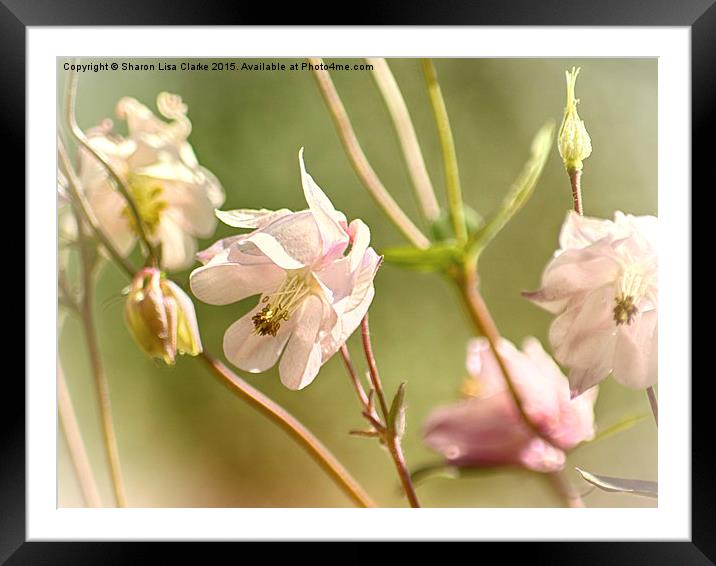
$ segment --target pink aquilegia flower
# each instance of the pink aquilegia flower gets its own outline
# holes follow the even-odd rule
[[[460,467],[484,467],[514,465],[540,472],[554,472],[563,468],[566,457],[565,452],[594,437],[593,406],[597,396],[597,387],[575,399],[571,399],[567,379],[535,338],[526,338],[521,352],[503,338],[498,346],[512,376],[523,407],[531,422],[540,432],[544,438],[537,435],[525,423],[504,380],[501,370],[485,338],[472,339],[468,346],[467,367],[470,375],[463,389],[468,398],[453,405],[436,409],[429,415],[424,428],[424,438],[427,445],[443,455],[448,464]]]
[[[127,120],[128,136],[124,137],[112,132],[112,123],[107,119],[98,127],[88,132],[89,143],[110,162],[115,170],[128,186],[153,245],[161,245],[162,268],[169,270],[188,268],[194,260],[196,249],[196,238],[206,238],[214,233],[217,223],[213,210],[224,202],[223,188],[212,173],[200,166],[187,139],[191,131],[191,124],[186,115],[187,108],[176,95],[161,92],[156,101],[161,114],[171,121],[167,123],[156,116],[145,106],[133,98],[123,97],[117,105],[117,117]],[[129,254],[137,239],[137,228],[135,220],[121,194],[116,190],[103,166],[88,151],[80,150],[78,172],[81,186],[103,230],[121,254]]]
[[[634,216],[616,212],[614,221],[585,217],[569,212],[560,235],[560,248],[545,269],[541,289],[524,295],[556,316],[550,328],[549,338],[557,361],[569,368],[569,379],[573,395],[578,395],[604,379],[611,373],[618,382],[632,388],[646,388],[657,382],[658,310],[657,264],[657,218],[653,216]]]
[[[344,215],[338,211],[306,171],[301,150],[299,160],[304,194],[309,208],[302,211],[237,210],[216,213],[224,222],[236,228],[248,228],[254,231],[221,240],[197,256],[205,265],[194,270],[190,278],[191,290],[201,301],[217,305],[229,304],[253,295],[263,295],[257,306],[228,328],[224,337],[224,352],[228,359],[240,369],[251,372],[263,372],[274,366],[279,359],[279,371],[282,382],[291,389],[300,389],[311,383],[321,367],[340,347],[357,327],[367,311],[374,294],[373,279],[381,259],[369,245],[371,232],[362,221],[357,219],[348,224]]]

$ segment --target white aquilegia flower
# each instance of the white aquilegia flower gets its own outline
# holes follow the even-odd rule
[[[542,280],[542,289],[524,295],[556,316],[550,328],[549,337],[556,359],[569,369],[569,379],[573,395],[579,395],[612,374],[617,381],[630,388],[646,388],[657,382],[658,309],[657,256],[657,218],[653,216],[634,216],[616,212],[614,221],[584,217],[570,211],[560,233],[560,248],[546,268]]]
[[[340,347],[359,325],[374,296],[373,279],[381,259],[370,246],[370,230],[362,221],[357,219],[348,224],[344,215],[338,211],[306,171],[301,150],[299,160],[304,194],[309,208],[301,211],[236,210],[216,213],[224,222],[236,228],[247,228],[253,231],[219,241],[197,256],[205,265],[196,269],[190,276],[190,288],[201,301],[217,305],[229,304],[253,295],[262,295],[256,307],[229,327],[224,336],[224,353],[231,362],[244,371],[263,373],[278,362],[281,381],[291,389],[298,390],[311,383],[321,367]]]
[[[110,162],[115,170],[128,186],[147,231],[148,240],[153,244],[161,247],[161,264],[164,269],[177,270],[189,267],[194,260],[197,247],[195,239],[210,237],[217,227],[214,209],[224,203],[223,189],[213,174],[199,165],[192,148],[187,140],[192,126],[186,115],[187,108],[176,95],[161,92],[157,99],[157,106],[162,116],[172,121],[167,122],[155,116],[153,112],[133,98],[123,97],[117,105],[117,116],[127,122],[128,136],[124,137],[112,132],[112,123],[107,119],[98,127],[88,132],[89,143]],[[79,176],[81,185],[102,229],[121,254],[129,254],[137,239],[137,228],[135,220],[121,194],[116,190],[103,166],[89,152],[81,150],[79,154]]]

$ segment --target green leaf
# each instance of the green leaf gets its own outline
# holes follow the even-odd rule
[[[431,272],[436,271],[440,271],[447,267],[456,263],[460,260],[462,253],[459,247],[452,243],[439,243],[425,249],[408,246],[394,247],[381,250],[385,260],[386,261],[405,268],[414,270]]]
[[[586,471],[579,468],[574,468],[580,473],[584,480],[600,489],[604,491],[611,492],[632,493],[630,494],[639,495],[651,498],[657,498],[658,494],[658,486],[657,482],[642,480],[629,479],[598,475]]]
[[[446,465],[441,462],[436,464],[429,464],[414,470],[410,474],[412,483],[416,486],[420,485],[431,479],[437,478],[458,479],[461,475],[459,468]]]
[[[533,140],[531,148],[531,154],[521,173],[510,189],[503,201],[499,210],[495,212],[471,242],[471,252],[476,255],[480,253],[504,227],[507,223],[522,207],[532,195],[537,182],[541,174],[551,149],[554,135],[555,124],[551,122],[544,125],[538,132]]]
[[[600,441],[631,428],[635,425],[649,417],[646,413],[641,415],[632,416],[625,418],[606,428],[598,432],[594,439],[589,442],[590,444],[595,442]]]

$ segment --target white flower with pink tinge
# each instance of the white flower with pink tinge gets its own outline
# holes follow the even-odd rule
[[[220,183],[213,174],[200,165],[187,139],[191,131],[191,124],[186,114],[187,108],[176,94],[160,93],[156,101],[160,113],[171,121],[167,122],[159,118],[148,108],[133,98],[125,97],[117,103],[117,116],[127,122],[128,136],[124,137],[112,132],[112,121],[106,120],[88,133],[89,143],[95,151],[103,155],[127,186],[150,242],[161,247],[161,264],[164,269],[171,271],[188,268],[194,260],[197,248],[196,239],[209,237],[215,232],[217,221],[213,210],[224,203],[224,193]],[[137,241],[138,225],[124,198],[115,187],[103,165],[84,148],[79,153],[79,173],[80,184],[102,229],[116,249],[123,255],[129,254]]]
[[[452,405],[436,409],[429,415],[424,428],[424,438],[427,445],[443,455],[448,464],[460,467],[488,467],[513,465],[540,472],[553,472],[563,469],[566,458],[565,452],[594,437],[593,406],[597,396],[597,388],[575,399],[570,398],[568,381],[559,368],[535,338],[526,338],[521,352],[505,339],[501,340],[498,347],[512,378],[523,408],[533,426],[538,430],[539,435],[525,423],[506,384],[502,372],[486,339],[478,337],[469,343],[467,361],[469,377],[462,390],[469,398]]]
[[[616,212],[614,221],[584,217],[570,211],[560,233],[560,248],[545,269],[540,290],[524,294],[528,299],[557,316],[550,327],[549,338],[557,361],[568,368],[572,394],[579,395],[612,374],[619,383],[635,389],[647,388],[657,382],[658,339],[657,232],[657,218],[653,216],[634,216]]]
[[[224,353],[231,362],[242,370],[255,373],[267,371],[278,362],[282,384],[297,391],[311,383],[321,367],[340,347],[355,330],[366,313],[374,295],[373,279],[381,259],[370,246],[370,230],[362,221],[357,219],[348,224],[344,215],[338,212],[305,169],[302,149],[299,160],[303,190],[309,209],[301,211],[238,210],[216,213],[221,220],[235,228],[248,228],[254,231],[221,240],[197,255],[205,265],[194,270],[190,278],[191,289],[200,300],[213,305],[226,305],[253,295],[262,295],[258,305],[229,327],[224,335]]]

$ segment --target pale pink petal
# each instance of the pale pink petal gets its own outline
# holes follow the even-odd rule
[[[276,264],[285,269],[299,269],[314,262],[321,255],[321,239],[319,231],[313,216],[310,212],[300,212],[283,217],[271,223],[262,229],[249,234],[246,241],[255,245]]]
[[[232,303],[253,295],[274,291],[278,287],[285,276],[285,272],[272,264],[245,265],[229,262],[221,262],[217,261],[195,269],[190,276],[190,286],[194,295],[202,301],[214,305],[223,305]]]
[[[254,333],[255,328],[252,318],[257,313],[266,305],[259,303],[256,307],[230,326],[225,333],[223,343],[224,354],[230,362],[242,370],[253,373],[263,372],[274,366],[284,348],[296,325],[294,318],[282,323],[275,337],[269,335],[263,336]]]
[[[323,316],[323,304],[316,296],[310,296],[304,300],[297,318],[296,326],[279,364],[279,372],[282,383],[291,390],[299,390],[310,384],[316,376],[321,366],[321,349],[317,339]]]
[[[299,152],[299,162],[301,174],[301,180],[305,197],[310,210],[313,214],[322,238],[324,255],[333,255],[342,253],[348,243],[348,236],[340,224],[340,217],[329,199],[306,171],[303,156],[303,147]]]
[[[573,211],[569,211],[563,224],[559,238],[560,248],[564,250],[584,248],[613,233],[613,228],[614,224],[610,221],[599,218],[593,218],[581,215]]]
[[[634,389],[644,389],[655,384],[657,380],[657,363],[658,359],[657,346],[658,339],[657,320],[657,312],[653,310],[638,315],[630,325],[622,325],[617,336],[614,357],[613,377],[621,384]]]
[[[209,263],[213,258],[231,248],[235,244],[239,242],[247,236],[243,234],[221,239],[217,241],[208,248],[197,253],[196,258],[203,264]]]
[[[529,432],[521,423],[518,415],[514,414],[510,393],[504,392],[484,399],[472,399],[434,410],[427,418],[424,429],[424,439],[426,444],[443,455],[450,465],[465,467],[512,465],[520,464],[520,455],[531,439]]]
[[[123,197],[106,182],[99,186],[95,190],[88,194],[88,201],[102,230],[119,253],[124,256],[130,253],[136,241],[136,236],[130,226],[126,212],[127,206]]]
[[[538,472],[547,473],[552,473],[563,469],[566,460],[566,456],[564,452],[548,443],[538,437],[534,437],[530,441],[520,452],[519,459],[523,466],[528,469]]]
[[[569,250],[561,254],[550,262],[545,270],[542,281],[542,287],[539,291],[522,293],[524,296],[548,311],[556,314],[566,307],[569,300],[592,289],[611,283],[615,280],[620,267],[613,251],[611,242],[604,240],[584,250]]]
[[[161,244],[161,266],[168,271],[176,271],[184,269],[190,266],[194,261],[197,246],[196,241],[191,235],[184,231],[178,223],[171,217],[167,215],[163,215],[157,228],[156,233],[152,236],[152,240]]]
[[[582,394],[570,400],[564,400],[561,405],[559,426],[550,432],[549,437],[555,446],[565,450],[571,450],[580,443],[593,439],[595,434],[594,419],[594,405],[599,392],[599,387],[592,387]]]
[[[611,359],[586,368],[576,367],[570,368],[568,376],[570,387],[571,397],[574,399],[588,392],[607,377],[608,377],[611,371]]]
[[[164,181],[162,197],[167,203],[168,207],[164,214],[172,216],[175,221],[185,231],[196,237],[205,238],[210,236],[215,232],[218,221],[214,213],[215,208],[203,186],[172,181]]]
[[[293,213],[287,209],[280,209],[275,211],[266,209],[236,209],[225,211],[217,210],[214,214],[224,223],[235,228],[250,229],[260,229],[268,225],[272,222]]]
[[[613,289],[608,285],[587,294],[583,300],[575,304],[554,320],[549,330],[550,342],[554,347],[555,356],[559,362],[567,366],[578,365],[584,367],[592,365],[613,354],[613,344],[616,331],[616,325],[613,319]]]
[[[351,239],[351,248],[348,254],[350,261],[351,271],[356,270],[363,263],[365,255],[369,245],[371,236],[369,227],[360,219],[354,219],[349,226],[349,232]]]

